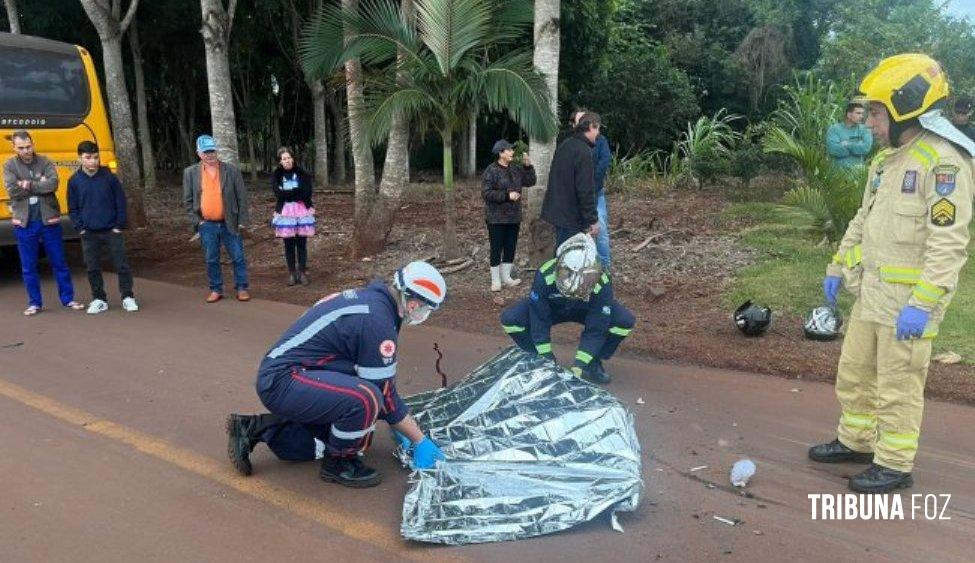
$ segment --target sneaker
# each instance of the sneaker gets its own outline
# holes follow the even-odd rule
[[[382,480],[381,474],[363,463],[358,456],[348,457],[333,457],[326,454],[322,459],[319,476],[324,481],[337,483],[344,486],[355,488],[365,488],[378,485]]]
[[[74,310],[81,310],[85,308],[85,304],[81,303],[73,300],[68,303],[64,304],[64,307]]]
[[[246,302],[251,300],[251,297],[249,293],[246,289],[241,289],[237,291],[236,297],[238,301]]]
[[[139,306],[134,298],[130,296],[123,299],[122,304],[123,309],[127,312],[135,312],[139,310]]]
[[[109,307],[108,306],[107,302],[101,299],[94,299],[89,305],[86,312],[91,315],[101,313],[107,311]]]
[[[206,298],[206,303],[215,303],[222,299],[222,294],[212,290]]]

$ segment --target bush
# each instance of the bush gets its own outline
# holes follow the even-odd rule
[[[675,144],[671,157],[678,182],[700,188],[710,183],[719,176],[729,173],[733,147],[739,142],[740,136],[730,125],[740,117],[728,114],[720,110],[712,117],[703,116],[693,123],[688,123],[686,129]]]

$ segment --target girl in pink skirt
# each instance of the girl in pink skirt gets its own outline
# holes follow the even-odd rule
[[[315,211],[311,201],[312,191],[312,177],[296,164],[291,150],[287,147],[281,147],[277,152],[279,164],[272,177],[272,189],[277,199],[274,216],[271,223],[275,231],[275,236],[284,240],[285,256],[289,271],[287,285],[292,286],[299,283],[306,286],[309,282],[306,272],[307,254],[307,238],[314,235],[315,223]]]

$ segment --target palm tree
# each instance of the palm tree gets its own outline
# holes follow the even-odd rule
[[[326,74],[354,56],[376,71],[367,75],[363,108],[367,139],[374,145],[385,139],[397,118],[404,118],[424,129],[434,129],[442,141],[445,202],[444,255],[450,259],[459,255],[455,221],[452,141],[455,134],[465,129],[471,117],[483,108],[489,111],[504,111],[533,138],[550,139],[555,135],[557,125],[543,77],[533,68],[530,52],[515,49],[495,58],[488,54],[503,51],[530,29],[533,12],[529,0],[415,0],[415,23],[407,20],[393,0],[363,0],[359,10],[324,7],[306,30],[302,48],[303,63],[313,72]]]

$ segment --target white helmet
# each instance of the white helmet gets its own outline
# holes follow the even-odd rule
[[[418,324],[422,322],[429,316],[430,312],[437,309],[443,303],[447,292],[446,283],[442,275],[435,267],[424,261],[414,261],[396,271],[393,277],[393,286],[400,292],[403,309],[407,310],[406,304],[408,299],[416,299],[424,303],[423,307],[417,309],[409,315],[409,324]]]
[[[556,254],[556,287],[562,295],[579,299],[587,299],[603,272],[597,261],[597,252],[594,239],[588,233],[578,233],[561,244],[558,248]]]

